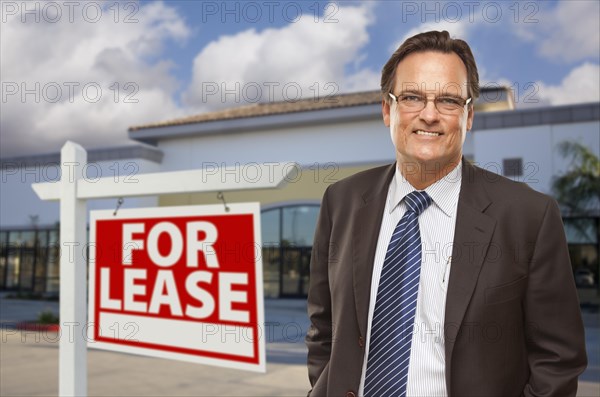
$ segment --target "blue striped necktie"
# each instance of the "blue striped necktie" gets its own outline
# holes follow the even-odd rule
[[[407,210],[395,229],[388,247],[380,278],[371,328],[367,366],[364,388],[364,397],[404,397],[406,393],[410,352],[419,284],[421,260],[421,242],[418,217],[433,201],[425,191],[413,191],[404,198]]]

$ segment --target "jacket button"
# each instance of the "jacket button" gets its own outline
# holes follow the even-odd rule
[[[346,393],[346,397],[356,397],[355,393],[351,391],[349,391]]]
[[[365,344],[364,342],[364,338],[363,337],[359,337],[358,342],[360,348],[363,348]]]

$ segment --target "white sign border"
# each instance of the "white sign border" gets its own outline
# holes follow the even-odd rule
[[[93,332],[88,333],[95,318],[95,274],[96,268],[94,260],[89,260],[88,317],[87,336],[88,348],[92,348],[159,358],[163,358],[255,372],[266,373],[266,353],[264,328],[265,320],[264,316],[263,265],[261,253],[255,262],[256,298],[257,304],[258,364],[246,363],[210,357],[205,357],[182,353],[170,352],[154,349],[95,341]],[[90,230],[88,258],[96,258],[96,224],[97,220],[116,219],[155,218],[218,215],[222,216],[246,214],[252,214],[254,218],[254,243],[262,247],[260,203],[256,202],[226,204],[230,211],[225,211],[224,204],[183,206],[153,207],[148,208],[120,209],[115,216],[114,210],[100,210],[90,211]]]

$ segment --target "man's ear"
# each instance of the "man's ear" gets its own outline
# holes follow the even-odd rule
[[[468,111],[467,126],[466,126],[467,131],[470,131],[472,128],[472,126],[474,118],[474,105],[473,107],[472,105],[468,107]]]
[[[389,127],[390,125],[390,105],[388,101],[382,100],[382,114],[384,123],[386,127]]]

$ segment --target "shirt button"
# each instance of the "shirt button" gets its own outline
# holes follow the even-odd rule
[[[346,397],[356,397],[355,393],[351,391],[349,391],[346,393]]]
[[[359,337],[358,342],[360,348],[363,348],[364,346],[364,339],[363,337]]]

